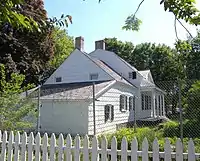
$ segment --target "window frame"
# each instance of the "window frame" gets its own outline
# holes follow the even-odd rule
[[[57,83],[62,82],[62,77],[55,77],[55,82]],[[58,78],[60,81],[57,81]]]
[[[97,73],[90,73],[89,78],[91,80],[98,80],[99,74]],[[96,78],[93,78],[94,77]]]
[[[145,95],[143,94],[141,94],[141,102],[142,110],[145,110]]]
[[[135,109],[135,96],[130,96],[129,99],[129,111],[134,111]]]
[[[134,71],[128,73],[129,75],[129,79],[136,79],[137,77],[137,73]],[[135,74],[135,78],[134,76]]]
[[[105,123],[109,122],[107,121],[113,122],[114,120],[114,106],[111,104],[106,104],[104,107],[104,113]]]
[[[128,109],[127,105],[128,107],[128,103],[127,99],[128,99],[126,95],[122,94],[120,96],[120,110],[121,112],[125,112],[128,110],[127,107]],[[123,103],[122,101],[123,99]]]

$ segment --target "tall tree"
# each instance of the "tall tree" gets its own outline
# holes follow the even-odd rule
[[[24,2],[24,0],[1,0],[0,11],[0,24],[9,24],[14,27],[19,28],[25,28],[31,30],[38,27],[37,23],[34,21],[32,17],[27,17],[21,13],[22,9],[21,10],[21,6]]]
[[[139,70],[143,70],[150,69],[152,73],[153,77],[155,81],[160,81],[173,80],[177,79],[177,77],[183,78],[184,77],[183,68],[179,62],[178,61],[178,53],[173,49],[165,45],[157,45],[149,43],[144,43],[137,45],[136,44],[135,48],[131,42],[127,42],[123,43],[124,42],[119,41],[115,38],[110,38],[112,39],[105,39],[106,41],[106,46],[107,50],[113,51]]]
[[[0,63],[6,64],[5,65],[9,80],[10,73],[18,71],[26,76],[26,83],[30,83],[29,82],[37,84],[39,76],[44,72],[46,65],[49,61],[53,54],[52,28],[52,26],[48,24],[46,12],[44,8],[43,0],[37,0],[33,1],[31,0],[27,0],[21,5],[22,11],[20,8],[20,13],[26,17],[34,19],[40,27],[40,31],[35,30],[32,32],[26,29],[22,30],[14,27],[10,25],[6,25],[2,23],[0,25],[0,50],[1,48]]]
[[[73,37],[71,37],[67,35],[67,31],[65,29],[61,29],[57,27],[55,29],[54,27],[52,34],[52,38],[54,42],[54,46],[53,51],[54,49],[54,55],[52,59],[50,61],[50,65],[51,67],[57,69],[55,68],[59,67],[74,49],[74,44]]]
[[[16,73],[12,73],[9,81],[7,81],[6,77],[6,73],[4,65],[0,64],[0,108],[1,106],[0,115],[0,129],[3,130],[24,130],[24,129],[32,127],[33,125],[30,118],[36,118],[36,108],[35,103],[32,102],[30,98],[24,98],[19,94],[30,88],[34,86],[30,84],[21,88],[25,78],[24,75],[23,75]]]

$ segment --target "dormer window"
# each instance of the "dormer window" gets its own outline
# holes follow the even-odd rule
[[[98,73],[94,73],[90,74],[90,80],[97,80],[98,78]]]
[[[129,72],[129,79],[136,79],[136,72]]]
[[[57,77],[55,78],[56,82],[62,82],[62,77]]]

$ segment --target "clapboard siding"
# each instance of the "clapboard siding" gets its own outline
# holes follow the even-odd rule
[[[95,102],[95,108],[96,114],[95,112],[96,118],[95,117],[96,123],[96,133],[105,133],[112,132],[116,131],[116,124],[125,123],[131,121],[135,120],[134,119],[133,115],[134,111],[129,111],[129,107],[128,110],[125,112],[121,112],[120,109],[120,103],[119,98],[120,100],[120,95],[123,94],[129,97],[130,96],[134,96],[135,94],[136,93],[134,88],[127,87],[126,85],[122,85],[117,83],[115,85],[100,97],[96,100],[99,100]],[[111,123],[111,121],[109,121],[105,123],[105,117],[104,108],[106,104],[112,104],[114,107],[114,119]],[[93,104],[92,102],[89,106],[88,110],[88,133],[89,135],[93,135]]]
[[[70,54],[70,55],[61,65],[47,80],[45,83],[46,84],[56,84],[69,83],[82,82],[86,82],[91,81],[89,75],[91,73],[98,73],[98,79],[99,81],[104,80],[110,80],[114,79],[99,67],[84,54],[78,50],[77,49]],[[55,78],[58,77],[62,77],[62,82],[55,82]]]
[[[60,101],[52,100],[47,101],[43,100],[41,110],[41,131],[46,132],[62,133],[79,134],[87,134],[88,124],[87,125],[88,119],[88,110],[87,108],[89,103],[84,101],[74,102],[73,101],[61,100]]]

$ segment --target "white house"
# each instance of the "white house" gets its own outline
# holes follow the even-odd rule
[[[75,46],[76,48],[54,73],[49,77],[42,87],[40,115],[40,123],[41,131],[46,132],[78,134],[82,135],[86,134],[91,135],[117,131],[116,130],[117,125],[124,123],[132,122],[135,120],[143,120],[157,118],[165,115],[164,98],[164,92],[155,85],[150,71],[139,71],[114,53],[105,50],[105,45],[104,41],[99,41],[95,42],[95,51],[88,54],[83,51],[84,43],[84,39],[81,37],[77,37],[75,41]]]

